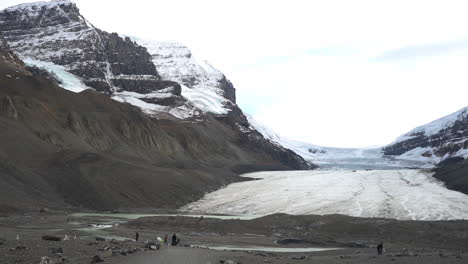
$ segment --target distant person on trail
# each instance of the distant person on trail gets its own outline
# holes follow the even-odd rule
[[[171,244],[172,246],[176,246],[177,244],[177,237],[175,233],[174,233],[172,237],[172,243]]]
[[[178,237],[176,243],[176,245],[179,245],[180,243],[180,237]]]
[[[383,243],[382,242],[378,244],[377,247],[377,251],[378,255],[382,255],[383,251]]]
[[[139,234],[137,231],[135,234],[135,241],[138,242],[139,238]]]
[[[164,239],[164,245],[168,245],[168,236],[169,235],[165,234]]]

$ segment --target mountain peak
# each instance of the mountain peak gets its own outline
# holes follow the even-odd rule
[[[9,7],[2,11],[6,11],[10,12],[19,10],[24,11],[36,11],[40,9],[46,8],[49,9],[61,6],[68,6],[72,5],[75,6],[77,5],[73,2],[69,0],[54,0],[50,1],[43,1],[27,3],[20,4]]]

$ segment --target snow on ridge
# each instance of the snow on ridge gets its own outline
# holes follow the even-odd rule
[[[448,127],[461,118],[468,115],[468,107],[465,107],[453,113],[443,117],[421,126],[417,127],[409,132],[399,137],[393,142],[388,145],[392,145],[415,137],[417,133],[424,133],[425,136],[429,137],[436,134],[443,129]]]
[[[18,10],[25,11],[35,11],[40,8],[46,7],[47,8],[53,8],[57,6],[64,5],[62,4],[69,5],[74,4],[72,1],[68,0],[54,0],[50,1],[42,1],[27,3],[20,4],[8,7],[2,10],[7,11],[14,11]]]

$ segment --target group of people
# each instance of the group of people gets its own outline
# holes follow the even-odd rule
[[[175,232],[172,237],[172,238],[171,246],[176,246],[180,244],[180,238],[178,237],[177,236]],[[168,236],[166,233],[163,240],[164,245],[169,245],[168,242]],[[138,242],[139,238],[139,233],[137,232],[135,232],[135,241]]]

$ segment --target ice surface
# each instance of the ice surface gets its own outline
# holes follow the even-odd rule
[[[340,248],[316,248],[318,247],[312,248],[294,248],[288,247],[290,248],[278,247],[251,247],[229,246],[218,246],[196,245],[192,245],[191,247],[199,248],[203,248],[215,250],[219,250],[224,251],[222,250],[239,251],[254,251],[269,252],[273,252],[280,253],[278,252],[289,253],[295,253],[316,252],[332,250],[337,250]]]
[[[89,216],[94,217],[115,218],[132,219],[130,220],[138,219],[144,217],[169,217],[176,216],[180,217],[205,218],[217,219],[226,220],[232,220],[236,219],[241,220],[249,220],[256,219],[262,216],[244,215],[212,215],[202,214],[204,215],[198,214],[129,214],[115,213],[117,214],[111,213],[74,213],[69,216],[78,217],[87,217]]]
[[[377,217],[418,220],[435,220],[468,219],[468,196],[462,193],[449,190],[433,178],[429,173],[419,170],[376,170],[372,171],[308,171],[262,172],[246,174],[244,176],[256,178],[261,180],[234,183],[220,190],[208,194],[202,199],[180,209],[195,213],[263,215],[278,213],[286,213],[294,215],[305,214],[341,214],[359,217]]]
[[[24,63],[29,66],[32,66],[46,70],[54,76],[60,82],[60,86],[65,89],[77,93],[87,89],[92,89],[87,86],[82,82],[80,78],[75,75],[68,72],[66,70],[63,66],[57,65],[51,62],[40,61],[29,58],[23,58]]]

